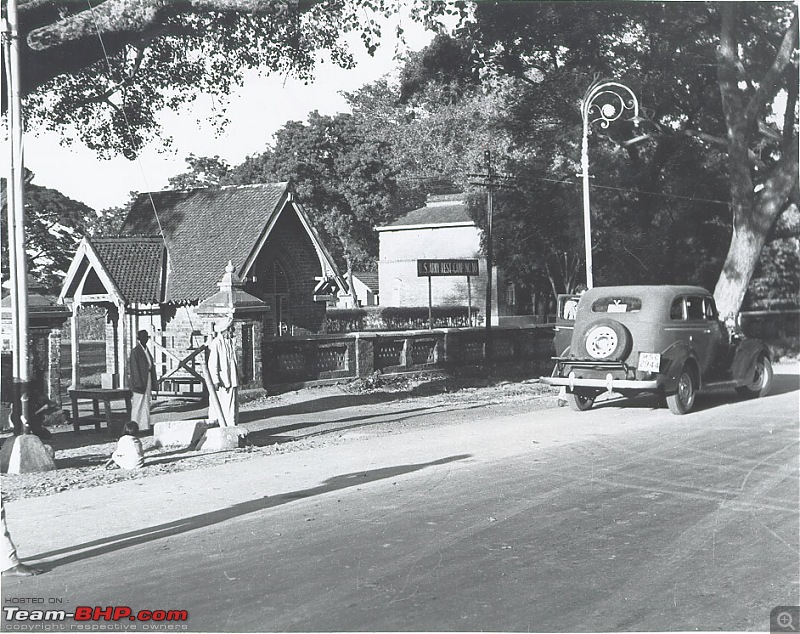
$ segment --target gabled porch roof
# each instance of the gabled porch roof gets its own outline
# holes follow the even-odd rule
[[[62,303],[66,300],[88,296],[96,300],[103,296],[113,303],[122,305],[141,304],[157,304],[163,301],[165,292],[165,277],[166,251],[163,240],[157,237],[119,238],[85,238],[81,241],[66,276],[59,299]]]

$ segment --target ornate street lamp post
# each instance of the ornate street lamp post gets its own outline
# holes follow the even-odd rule
[[[627,111],[631,111],[634,124],[639,120],[639,104],[637,98],[630,88],[618,82],[600,79],[594,82],[587,91],[583,99],[581,108],[583,124],[582,149],[581,157],[583,190],[584,230],[586,270],[586,282],[587,288],[593,288],[591,233],[591,223],[589,181],[588,138],[591,124],[599,122],[601,128],[607,129],[611,123],[620,119]]]

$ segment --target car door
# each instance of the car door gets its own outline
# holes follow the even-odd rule
[[[713,364],[716,350],[715,342],[717,337],[712,335],[712,327],[706,316],[706,304],[702,295],[685,295],[675,299],[672,306],[670,326],[668,327],[671,341],[683,341],[689,344],[695,353],[703,377],[707,376]]]
[[[719,318],[713,297],[709,295],[704,298],[704,308],[709,331],[711,356],[712,355],[709,373],[713,378],[722,379],[728,371],[730,366],[732,349],[730,336],[727,327]]]

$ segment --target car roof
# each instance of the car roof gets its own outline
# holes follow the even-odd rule
[[[582,314],[591,314],[591,307],[597,298],[610,297],[638,297],[642,302],[642,312],[631,313],[624,319],[631,319],[635,320],[645,318],[645,315],[663,315],[670,307],[675,298],[686,295],[695,295],[708,296],[712,294],[702,287],[687,285],[630,285],[628,286],[614,286],[596,287],[585,292],[581,297],[578,312]]]
[[[586,291],[585,296],[591,298],[595,298],[610,295],[633,295],[643,297],[656,297],[661,298],[670,297],[670,298],[682,295],[710,295],[711,293],[702,287],[689,285],[627,285],[625,286],[610,286],[596,287]]]

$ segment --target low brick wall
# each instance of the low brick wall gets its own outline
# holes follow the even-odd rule
[[[320,381],[368,377],[375,372],[387,374],[442,369],[450,370],[469,367],[488,366],[486,351],[486,331],[482,328],[467,328],[393,332],[364,332],[335,335],[315,335],[265,340],[263,351],[264,387]],[[492,329],[492,366],[510,366],[533,374],[550,373],[553,353],[553,326],[535,325],[527,327]]]

